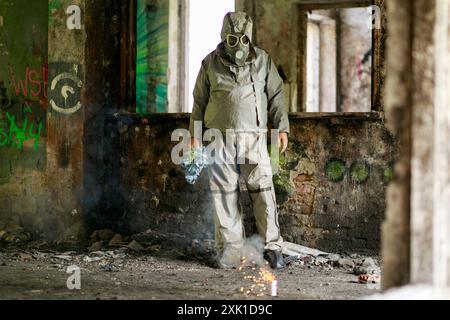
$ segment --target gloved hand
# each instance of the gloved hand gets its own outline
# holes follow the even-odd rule
[[[182,166],[184,168],[185,172],[186,181],[190,184],[194,184],[197,180],[200,175],[201,171],[207,166],[207,157],[204,151],[205,147],[195,147],[197,148],[192,148],[183,161]]]

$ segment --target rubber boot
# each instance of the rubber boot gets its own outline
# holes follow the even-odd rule
[[[281,251],[275,250],[265,250],[264,253],[264,259],[266,259],[269,263],[270,267],[273,269],[280,269],[286,267]]]

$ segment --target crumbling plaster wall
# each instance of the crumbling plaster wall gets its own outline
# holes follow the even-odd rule
[[[381,120],[376,116],[361,115],[353,116],[306,117],[297,115],[291,117],[292,134],[287,155],[280,158],[281,170],[274,178],[280,213],[280,223],[283,236],[288,240],[326,250],[341,251],[375,251],[379,248],[380,236],[380,226],[385,207],[384,200],[385,189],[392,176],[392,161],[394,157],[393,138],[387,133]],[[107,186],[111,200],[116,204],[114,216],[121,218],[116,221],[121,232],[130,233],[153,229],[160,231],[180,233],[190,238],[213,238],[212,209],[207,184],[206,171],[197,184],[192,186],[185,182],[182,168],[173,164],[170,157],[172,147],[178,143],[170,141],[170,135],[176,128],[188,128],[188,115],[155,115],[143,122],[138,116],[124,115],[108,120],[107,131],[111,133],[111,147],[118,156],[109,160],[107,166],[108,175],[116,184]],[[248,194],[244,189],[242,201],[244,207],[247,235],[255,232],[254,220],[251,213]]]
[[[282,227],[286,230],[285,235],[286,239],[325,249],[356,250],[373,250],[379,248],[380,234],[380,227],[385,206],[384,199],[385,188],[392,178],[392,162],[394,158],[394,140],[385,129],[383,123],[374,117],[339,117],[304,119],[292,116],[291,120],[294,130],[290,138],[291,146],[284,162],[285,169],[282,173],[281,178],[275,177],[276,184],[289,178],[289,186],[292,190],[285,202],[280,196],[281,221]]]
[[[86,107],[83,95],[86,87],[85,48],[86,40],[85,15],[85,0],[72,1],[66,0],[50,0],[48,4],[48,38],[49,52],[48,56],[49,66],[49,103],[47,121],[48,128],[47,145],[47,164],[45,177],[48,195],[47,206],[47,213],[54,229],[52,233],[44,226],[44,236],[53,239],[76,240],[84,235],[84,226],[82,205],[83,197],[83,161],[84,111]],[[68,26],[69,7],[74,5],[79,8],[80,25],[71,30]],[[37,212],[38,216],[43,213]]]
[[[30,156],[33,166],[38,164],[42,166],[27,172],[29,179],[18,170],[11,179],[18,182],[0,185],[0,197],[2,204],[1,227],[5,227],[5,221],[12,220],[35,238],[74,240],[81,240],[88,229],[111,228],[123,233],[132,233],[149,228],[186,234],[193,238],[212,237],[212,221],[210,201],[205,176],[194,186],[186,185],[181,168],[170,163],[171,133],[177,128],[188,128],[188,115],[151,115],[144,121],[140,116],[120,114],[119,110],[128,108],[120,105],[119,95],[120,43],[120,5],[111,0],[89,2],[81,1],[51,0],[48,4],[48,82],[50,83],[61,74],[69,74],[80,81],[69,80],[62,85],[70,85],[75,91],[66,102],[61,92],[61,84],[49,91],[46,105],[46,140],[42,139],[44,163]],[[379,223],[384,213],[384,189],[391,176],[391,164],[393,160],[393,139],[384,129],[383,121],[375,115],[349,115],[312,118],[300,115],[290,117],[293,130],[288,156],[281,159],[283,170],[275,180],[281,215],[280,221],[285,239],[329,250],[375,250],[379,244]],[[266,12],[256,24],[264,27],[256,30],[263,48],[270,52],[281,66],[288,82],[296,79],[296,62],[289,51],[293,34],[292,6],[286,1],[275,6],[272,1],[262,1],[262,6],[256,9]],[[66,24],[67,6],[78,3],[83,17],[80,30],[68,30]],[[48,105],[51,99],[59,106],[75,104],[79,99],[82,107],[74,112],[62,113]],[[246,223],[249,233],[254,232],[253,220],[249,214],[249,198],[244,194],[243,202],[246,209]],[[26,194],[31,204],[29,210],[22,209],[29,205],[19,197],[21,193]],[[277,14],[278,24],[270,26]]]
[[[14,58],[7,64],[1,64],[0,79],[1,106],[0,125],[0,240],[10,243],[19,240],[35,239],[54,240],[76,243],[85,238],[87,230],[96,226],[98,207],[107,212],[111,205],[105,199],[101,186],[110,181],[104,174],[104,158],[111,157],[103,151],[110,134],[104,132],[105,115],[129,109],[133,103],[130,92],[135,93],[133,82],[135,45],[130,34],[134,35],[136,23],[131,14],[137,8],[129,1],[104,0],[100,1],[36,0],[31,6],[25,0],[11,0],[1,2],[0,24],[1,62]],[[17,150],[17,131],[9,139],[10,125],[6,110],[14,115],[18,127],[22,128],[23,120],[27,115],[34,126],[33,136],[28,136],[28,126],[25,133],[23,150]],[[40,123],[42,127],[38,142],[36,128]],[[111,214],[108,219],[115,221],[115,217]],[[28,91],[21,87],[28,84]]]
[[[47,109],[48,105],[47,92],[48,67],[47,52],[47,0],[33,1],[33,2],[14,0],[0,2],[0,161],[0,239],[5,238],[13,241],[18,240],[26,240],[29,236],[24,230],[30,228],[35,229],[38,235],[47,222],[48,215],[45,216],[47,195],[45,185],[45,171],[47,164],[46,143],[47,131]],[[35,216],[36,212],[43,212],[43,215]]]
[[[67,22],[69,15],[66,11],[71,6],[76,5],[80,10],[80,16],[84,10],[84,1],[46,0],[32,1],[12,0],[1,3],[4,11],[2,33],[3,47],[8,52],[2,55],[2,67],[8,65],[10,73],[8,78],[1,79],[5,88],[5,100],[10,102],[11,112],[17,112],[20,123],[17,130],[13,121],[8,121],[3,129],[10,133],[8,137],[15,143],[6,143],[0,148],[2,162],[6,164],[9,179],[0,188],[1,209],[3,213],[0,221],[3,239],[12,242],[31,238],[70,241],[78,239],[83,235],[84,225],[81,216],[82,210],[83,116],[84,55],[85,33],[84,27],[69,30]],[[42,124],[42,131],[37,134],[38,124]],[[21,130],[25,130],[25,139],[21,138]],[[22,148],[16,143],[25,140]],[[33,123],[35,129],[29,129]],[[32,133],[38,136],[33,139]],[[25,121],[28,117],[28,127]],[[20,84],[21,90],[17,89]],[[2,111],[3,120],[5,115]]]
[[[113,77],[101,68],[109,68],[111,73],[117,65],[99,54],[104,51],[95,41],[110,39],[112,44],[119,43],[114,37],[115,23],[109,23],[108,32],[102,34],[100,26],[104,19],[105,2],[87,3],[83,0],[36,0],[30,5],[29,1],[11,0],[1,2],[2,25],[0,29],[3,54],[0,74],[2,108],[0,118],[3,122],[0,132],[1,141],[0,152],[1,173],[0,192],[0,240],[10,243],[20,240],[36,239],[55,240],[76,243],[85,236],[87,216],[86,199],[93,199],[92,189],[85,189],[86,180],[94,186],[98,183],[96,179],[86,179],[90,174],[90,164],[102,155],[102,136],[97,133],[103,131],[102,120],[91,115],[100,113],[102,105],[114,97],[107,89],[118,92],[116,85],[103,80],[105,76]],[[17,127],[25,130],[25,138],[21,137],[21,133],[6,116],[6,112],[16,115]],[[42,122],[42,131],[37,135],[37,126]],[[113,20],[118,17],[110,13],[109,18]],[[18,142],[25,140],[22,149]],[[28,116],[28,127],[23,125]],[[4,72],[7,64],[9,72]],[[96,153],[88,152],[95,148]],[[29,130],[32,122],[34,129]]]

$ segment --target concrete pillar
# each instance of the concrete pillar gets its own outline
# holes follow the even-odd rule
[[[129,30],[131,22],[126,15],[131,9],[126,1],[108,0],[89,1],[85,0],[49,0],[48,52],[49,76],[48,80],[47,147],[47,182],[49,197],[47,208],[54,216],[57,240],[80,240],[86,235],[87,225],[94,227],[109,227],[110,222],[117,220],[114,209],[103,215],[95,210],[102,200],[103,189],[106,177],[104,173],[105,167],[104,157],[117,156],[105,153],[104,146],[110,139],[109,135],[105,138],[104,124],[106,115],[128,107],[122,89],[128,85],[131,80],[125,67],[132,63],[133,59],[128,59],[134,52],[123,36],[123,30]],[[114,207],[109,202],[107,208]]]
[[[416,284],[434,284],[435,288],[445,289],[449,284],[449,238],[450,182],[450,147],[448,141],[450,130],[450,113],[448,109],[449,95],[449,32],[449,3],[445,0],[420,0],[414,2],[413,71],[413,117],[412,130],[413,134],[411,212],[411,283]]]
[[[434,146],[431,142],[433,138],[434,110],[434,80],[435,60],[433,55],[434,49],[434,40],[433,36],[435,16],[435,1],[421,0],[413,2],[414,16],[412,50],[413,81],[411,91],[413,110],[412,128],[413,138],[412,148],[411,203],[411,283],[430,283],[432,278],[432,249],[433,235],[432,231],[433,221],[433,152]]]
[[[435,117],[434,136],[434,149],[433,174],[434,180],[433,195],[434,205],[433,252],[434,256],[433,263],[433,281],[436,288],[448,291],[450,287],[450,145],[449,141],[450,133],[450,111],[449,107],[450,103],[450,4],[448,0],[436,0],[436,25],[434,33],[435,45],[435,92],[434,96],[435,102],[434,119]]]
[[[48,210],[57,217],[55,220],[58,238],[62,240],[80,239],[84,232],[84,228],[82,216],[83,198],[83,153],[84,109],[83,100],[85,85],[85,57],[86,35],[84,24],[85,13],[84,8],[85,0],[59,0],[49,2],[48,53],[48,68],[49,72],[47,89],[49,103],[47,115],[47,183],[49,194],[49,199],[47,205]]]
[[[397,160],[393,182],[388,189],[386,219],[383,225],[383,285],[384,289],[404,285],[408,283],[431,285],[440,292],[447,291],[450,286],[450,216],[450,147],[448,140],[450,133],[450,112],[448,108],[450,100],[450,49],[449,45],[450,19],[450,3],[446,0],[417,0],[387,2],[389,34],[387,58],[386,109],[387,124],[399,140],[399,156]]]
[[[386,95],[385,100],[386,124],[388,128],[397,138],[399,149],[398,157],[396,161],[393,180],[388,188],[386,197],[387,201],[386,215],[382,227],[382,247],[383,269],[382,287],[386,289],[407,284],[410,279],[410,204],[411,182],[411,114],[412,110],[411,85],[412,71],[411,67],[412,55],[411,40],[412,34],[411,30],[412,20],[412,0],[387,2],[388,31],[389,35],[387,46],[387,56],[386,69],[389,70],[386,81]]]

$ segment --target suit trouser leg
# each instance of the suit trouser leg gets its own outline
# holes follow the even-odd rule
[[[257,151],[250,154],[247,164],[241,165],[241,172],[246,182],[248,191],[252,201],[253,207],[253,211],[255,218],[258,232],[265,242],[265,249],[274,250],[280,250],[283,240],[280,233],[278,218],[278,213],[274,188],[272,177],[273,179],[272,168],[270,162],[270,158],[267,150],[266,135],[260,135],[259,137],[255,137],[253,141],[249,144],[250,148]]]
[[[208,169],[210,181],[210,188],[213,200],[215,231],[215,239],[217,251],[222,252],[222,260],[225,265],[239,265],[240,261],[240,253],[243,243],[243,235],[242,212],[240,207],[238,183],[239,175],[236,164],[225,164],[211,164]]]

